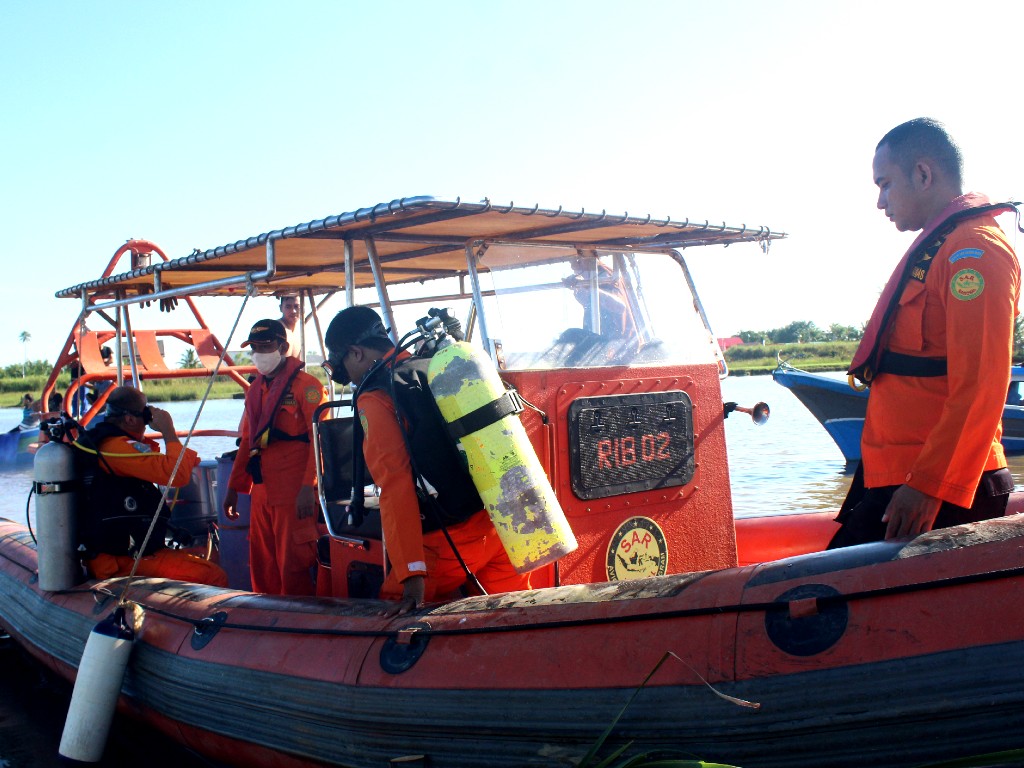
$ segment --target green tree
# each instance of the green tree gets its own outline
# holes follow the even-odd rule
[[[23,345],[23,354],[22,377],[26,377],[27,357],[27,343],[31,338],[31,334],[27,331],[23,330],[19,335],[19,339]]]
[[[744,330],[738,332],[736,335],[746,344],[760,344],[769,337],[769,333],[765,331],[756,331]]]
[[[828,341],[853,341],[858,340],[863,336],[863,331],[852,326],[846,326],[836,323],[832,323],[826,335]]]
[[[818,341],[822,339],[822,333],[812,321],[795,321],[782,328],[773,330],[771,340],[776,343],[804,343]]]
[[[1018,364],[1024,362],[1024,314],[1016,318],[1014,322],[1013,345],[1013,351],[1012,360]]]
[[[189,348],[182,356],[179,362],[179,368],[186,369],[195,369],[201,367],[201,363],[194,349]]]

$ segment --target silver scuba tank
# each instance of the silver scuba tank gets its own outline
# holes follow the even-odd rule
[[[45,591],[68,590],[80,581],[81,569],[77,555],[76,540],[75,478],[73,449],[64,442],[48,442],[41,446],[35,455],[33,467],[39,577],[39,588]]]
[[[81,658],[70,704],[59,748],[59,754],[66,758],[85,763],[95,763],[101,760],[108,738],[134,641],[134,629],[127,623],[124,608],[118,607],[113,614],[97,624],[90,633]]]

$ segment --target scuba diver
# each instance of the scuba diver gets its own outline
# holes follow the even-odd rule
[[[325,341],[329,354],[324,366],[333,381],[339,384],[357,383],[352,405],[358,415],[357,438],[363,441],[355,456],[365,458],[365,465],[380,489],[381,522],[390,565],[380,597],[400,601],[398,612],[403,613],[429,602],[460,596],[460,591],[475,592],[478,584],[488,593],[529,589],[529,575],[516,573],[427,386],[428,359],[396,348],[377,312],[366,306],[353,306],[340,311],[328,326]]]
[[[178,549],[165,547],[165,533],[171,508],[165,505],[144,549],[143,544],[162,495],[156,484],[177,487],[187,486],[200,459],[195,451],[182,445],[176,434],[172,418],[167,411],[149,406],[145,394],[129,386],[119,386],[112,391],[107,401],[104,421],[86,431],[73,443],[83,488],[79,517],[79,530],[85,567],[93,578],[106,579],[131,574],[136,555],[143,551],[135,574],[227,587],[227,575],[217,564]],[[161,453],[159,444],[144,435],[149,424],[163,436],[167,453]],[[182,452],[184,456],[176,474],[171,475]]]

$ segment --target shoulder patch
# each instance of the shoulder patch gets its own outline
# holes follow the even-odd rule
[[[135,441],[130,441],[130,446],[136,451],[140,453],[149,453],[153,451],[150,446],[144,443]]]
[[[322,388],[310,386],[305,389],[304,396],[306,402],[311,404],[320,403]]]
[[[364,437],[368,435],[368,425],[365,413],[361,408],[358,412],[358,416],[364,435]]]
[[[960,260],[965,259],[981,258],[984,252],[982,249],[976,248],[964,248],[958,250],[951,255],[949,259],[949,263],[954,263]]]
[[[959,300],[972,300],[978,297],[984,291],[984,278],[979,271],[971,269],[961,269],[951,278],[950,288],[952,295]]]

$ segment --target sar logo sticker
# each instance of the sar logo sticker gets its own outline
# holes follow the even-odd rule
[[[971,269],[962,269],[955,274],[951,280],[950,287],[952,295],[957,299],[966,301],[974,299],[981,294],[984,289],[984,278],[978,271]]]
[[[309,387],[305,390],[304,397],[306,402],[311,404],[320,402],[321,396],[321,391],[314,387]]]
[[[645,517],[633,517],[623,522],[612,535],[608,548],[606,565],[608,581],[623,581],[665,575],[667,571],[667,546],[664,533],[655,521]]]

